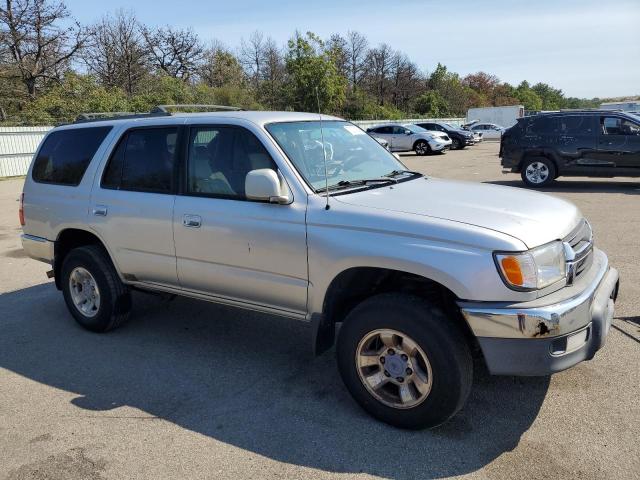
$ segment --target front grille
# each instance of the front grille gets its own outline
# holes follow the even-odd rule
[[[576,278],[584,272],[588,270],[592,263],[593,259],[593,236],[591,226],[584,218],[573,231],[568,236],[563,239],[564,243],[568,244],[573,252],[574,256],[573,260],[567,261],[567,284],[572,284]]]

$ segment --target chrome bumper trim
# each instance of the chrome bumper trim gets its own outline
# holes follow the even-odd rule
[[[600,298],[607,292],[606,299],[615,294],[618,282],[618,273],[616,269],[610,268],[605,253],[595,249],[593,267],[596,272],[589,272],[589,283],[579,292],[567,298],[557,298],[563,294],[564,289],[548,296],[551,303],[544,306],[545,297],[534,301],[512,305],[501,303],[480,303],[458,302],[462,313],[474,334],[478,337],[511,338],[531,338],[554,337],[573,332],[588,325],[592,321],[593,311],[600,306],[594,304],[596,298]],[[573,292],[574,288],[565,287],[567,292]]]
[[[36,260],[51,264],[53,263],[54,255],[54,242],[47,240],[49,239],[27,234],[22,234],[21,237],[22,245],[25,252],[28,256]]]

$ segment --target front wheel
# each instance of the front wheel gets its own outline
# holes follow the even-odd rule
[[[414,150],[416,154],[422,156],[429,154],[431,150],[429,143],[423,140],[420,140],[416,142],[414,146]]]
[[[380,420],[400,428],[417,429],[434,427],[448,420],[462,408],[469,394],[472,382],[472,361],[470,353],[461,333],[453,322],[447,320],[442,310],[415,296],[400,294],[382,294],[366,300],[349,313],[340,331],[337,348],[338,365],[343,381],[354,398],[364,410]]]
[[[465,144],[458,139],[456,138],[452,138],[452,143],[451,148],[455,150],[460,150],[465,148]]]
[[[533,158],[525,160],[521,169],[521,177],[523,181],[528,187],[537,188],[543,187],[549,185],[557,176],[555,164],[547,158],[541,157],[539,158]]]

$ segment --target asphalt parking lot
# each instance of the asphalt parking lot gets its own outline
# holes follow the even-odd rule
[[[310,353],[307,327],[291,321],[185,299],[170,301],[136,293],[132,319],[125,327],[103,336],[90,333],[77,326],[67,312],[62,296],[45,276],[47,266],[24,257],[20,245],[16,198],[21,190],[22,180],[0,180],[0,479],[68,479],[381,478],[399,479],[465,477],[473,478],[636,479],[640,471],[640,184],[638,179],[561,179],[546,191],[574,201],[593,225],[596,242],[620,271],[621,285],[614,324],[605,346],[593,360],[548,378],[491,377],[477,364],[473,390],[465,409],[449,423],[432,431],[406,432],[378,423],[360,410],[341,385],[332,351],[314,359]],[[486,143],[460,151],[427,157],[401,156],[408,167],[436,176],[520,187],[519,175],[502,175],[495,143]]]

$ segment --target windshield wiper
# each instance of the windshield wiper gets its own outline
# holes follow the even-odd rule
[[[420,172],[408,170],[395,170],[383,176],[388,177],[394,177],[405,174],[416,176],[424,176]]]
[[[385,177],[367,179],[345,180],[340,181],[334,184],[328,186],[328,191],[334,190],[356,186],[365,186],[369,184],[378,183],[399,183],[396,179],[385,176]],[[323,187],[315,190],[317,192],[323,192],[327,190],[327,188]]]

